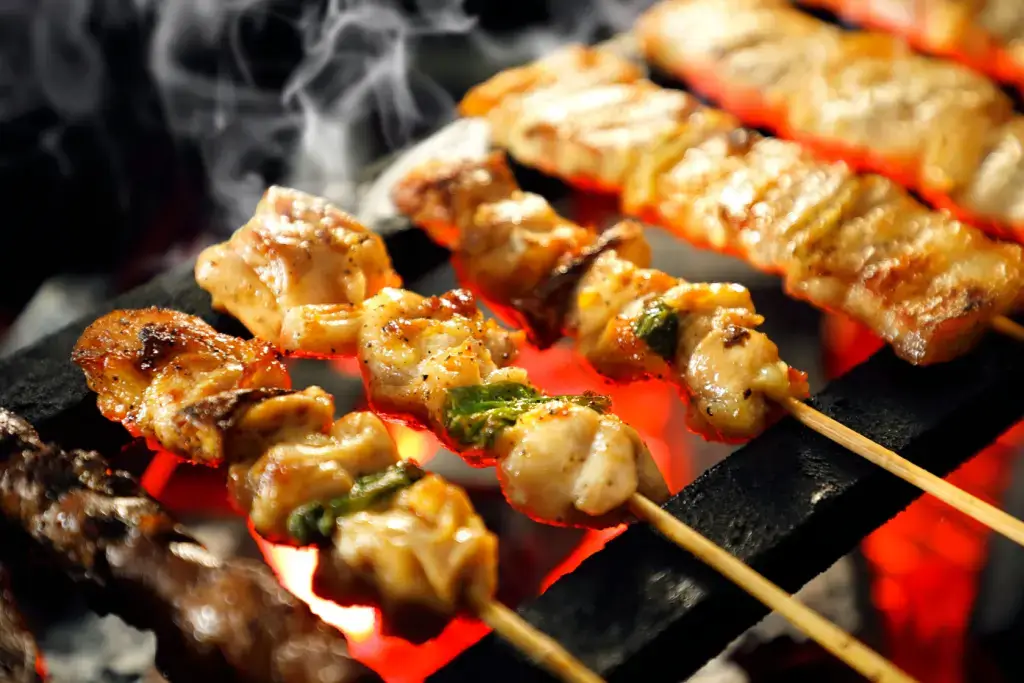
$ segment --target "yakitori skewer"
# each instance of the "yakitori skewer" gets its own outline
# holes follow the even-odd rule
[[[547,345],[564,333],[575,338],[582,354],[599,373],[616,380],[658,376],[678,384],[697,406],[711,406],[691,387],[704,385],[722,406],[742,406],[753,396],[751,387],[761,388],[765,403],[777,403],[802,423],[1024,546],[1024,523],[842,425],[777,388],[766,380],[764,368],[780,363],[773,344],[750,344],[752,332],[746,327],[730,327],[734,332],[723,337],[721,348],[730,347],[731,356],[715,356],[709,346],[679,344],[692,326],[700,331],[714,331],[707,319],[736,319],[736,301],[753,312],[748,293],[738,286],[690,284],[646,267],[650,255],[638,226],[620,223],[600,235],[558,216],[542,198],[519,190],[502,155],[494,154],[483,160],[467,159],[429,163],[411,172],[396,189],[396,205],[457,255],[463,281],[493,301],[497,310],[512,310],[511,319],[525,323],[534,339]],[[744,413],[736,408],[706,425],[742,425],[747,431],[733,427],[728,436],[755,436],[765,421],[738,420]],[[536,289],[548,275],[557,269],[557,288],[548,287],[544,296],[537,296]],[[695,310],[678,305],[687,298],[672,293],[680,288],[700,302]],[[997,318],[993,325],[1019,335],[1020,327],[1006,318]]]
[[[330,266],[355,244],[364,257],[369,251],[368,243],[381,240],[328,202],[293,190],[269,189],[252,219],[227,242],[208,248],[196,262],[197,281],[214,296],[214,306],[231,312],[253,331],[292,353],[323,357],[357,357],[373,409],[429,429],[471,465],[495,465],[503,492],[511,505],[537,520],[551,524],[602,527],[626,522],[630,510],[649,516],[658,503],[669,494],[647,448],[636,431],[608,412],[609,400],[601,395],[548,396],[532,385],[524,370],[512,366],[523,336],[484,318],[469,291],[456,290],[434,298],[384,286],[370,297],[358,266],[340,270]],[[719,568],[773,608],[786,602],[780,613],[806,615],[807,609],[783,593],[744,583],[754,571],[738,573],[703,545],[690,542],[696,533],[675,521],[672,539],[713,567]],[[877,679],[906,680],[906,676],[859,644],[835,650],[854,668]],[[382,246],[361,264],[377,275],[390,272],[390,261]],[[830,648],[830,633],[819,633],[814,617],[793,622]],[[397,279],[397,274],[374,278],[377,283]],[[357,293],[351,298],[336,294],[343,289]],[[325,291],[324,282],[333,282],[334,292]],[[251,245],[258,245],[260,256],[250,254]]]
[[[174,680],[230,681],[240,683],[381,683],[378,676],[351,657],[343,634],[318,619],[304,604],[285,590],[265,563],[246,559],[221,559],[205,549],[126,472],[112,468],[110,462],[94,451],[67,450],[41,441],[32,425],[13,413],[0,408],[0,512],[10,529],[22,530],[39,554],[75,579],[98,609],[116,614],[132,625],[157,634],[157,665]]]
[[[902,358],[916,364],[944,361],[967,352],[994,321],[1024,306],[1022,248],[986,237],[981,231],[921,205],[896,183],[874,175],[859,175],[843,162],[824,162],[795,143],[764,137],[744,128],[734,116],[705,106],[689,94],[640,80],[592,84],[569,67],[586,72],[597,56],[558,61],[561,70],[531,90],[531,78],[500,75],[471,90],[460,106],[464,114],[485,117],[494,143],[518,160],[573,184],[621,194],[623,210],[666,228],[696,244],[741,257],[756,268],[781,276],[788,293],[823,309],[845,313],[887,341]],[[543,60],[515,71],[548,73],[552,68]],[[593,48],[603,64],[619,58]]]
[[[1024,119],[1015,113],[1012,99],[987,77],[952,61],[916,54],[904,41],[881,33],[846,30],[798,10],[787,0],[673,0],[656,4],[637,23],[634,33],[647,60],[686,81],[749,123],[807,143],[829,158],[842,159],[861,170],[882,173],[910,187],[932,203],[1000,235],[1024,242],[1024,209],[1019,188],[1024,166],[1019,150],[1024,142]]]
[[[520,160],[576,184],[622,193],[624,210],[666,227],[693,242],[738,255],[762,270],[782,275],[788,292],[827,310],[839,310],[868,325],[908,361],[920,364],[950,359],[969,350],[988,326],[1012,336],[1021,327],[1001,314],[1021,305],[1024,268],[1020,246],[1000,243],[944,214],[928,211],[894,183],[879,176],[859,176],[843,163],[823,163],[794,143],[765,138],[742,128],[732,116],[703,106],[686,94],[641,81],[582,85],[570,73],[563,81],[549,80],[534,91],[518,84],[531,82],[500,75],[470,92],[461,109],[487,117],[494,141]],[[396,200],[439,240],[471,254],[475,264],[485,252],[507,260],[538,249],[538,242],[548,240],[547,250],[580,251],[565,239],[568,222],[555,215],[542,199],[518,192],[510,173],[494,159],[442,162],[413,173],[399,189]],[[947,483],[861,435],[850,432],[839,443],[1018,542],[1024,542],[1024,523]],[[834,441],[840,437],[827,417],[787,396],[778,402],[808,426]],[[615,304],[627,311],[642,304],[619,298]],[[474,285],[493,296],[500,289],[477,281]],[[543,61],[522,69],[548,72]],[[598,282],[605,288],[616,286],[607,276]],[[588,60],[577,59],[578,69],[589,69]],[[620,261],[637,259],[624,250]],[[603,63],[615,58],[602,52]],[[587,283],[578,272],[576,282]]]
[[[435,635],[451,616],[463,610],[475,614],[564,681],[592,683],[601,680],[554,642],[509,611],[493,605],[497,571],[497,538],[487,530],[462,489],[399,458],[396,447],[382,422],[370,412],[353,413],[335,421],[333,398],[317,386],[292,392],[288,372],[269,343],[257,340],[246,341],[218,333],[199,318],[163,309],[113,311],[88,327],[76,345],[73,357],[96,393],[101,412],[167,452],[203,465],[228,464],[230,498],[248,514],[257,532],[273,541],[322,547],[315,580],[320,592],[342,603],[379,605],[389,631],[415,640]]]

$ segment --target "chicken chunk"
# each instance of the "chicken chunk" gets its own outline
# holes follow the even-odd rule
[[[215,308],[230,312],[258,337],[277,342],[283,318],[294,307],[305,304],[358,303],[387,287],[401,285],[400,279],[393,269],[383,239],[324,199],[286,188],[271,187],[260,202],[252,218],[226,242],[209,247],[199,255],[195,271],[198,284],[212,295]]]

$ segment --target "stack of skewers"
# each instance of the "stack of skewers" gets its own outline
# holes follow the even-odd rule
[[[731,115],[644,80],[636,64],[609,50],[574,46],[480,85],[462,101],[462,114],[487,120],[497,151],[482,157],[437,159],[414,170],[394,190],[396,205],[452,253],[464,288],[428,298],[403,289],[380,237],[322,199],[284,188],[270,188],[247,225],[199,256],[195,278],[219,308],[233,314],[256,338],[246,341],[216,332],[200,319],[163,309],[122,310],[100,318],[82,335],[74,354],[105,414],[157,448],[199,464],[228,466],[230,496],[260,534],[274,542],[320,547],[314,589],[338,603],[378,605],[388,630],[411,639],[431,638],[452,615],[474,613],[565,681],[601,680],[553,642],[495,602],[497,544],[460,488],[401,459],[379,416],[429,430],[473,466],[494,466],[511,506],[541,522],[601,528],[640,519],[721,572],[872,680],[908,681],[908,676],[659,507],[669,493],[644,443],[599,394],[548,396],[513,361],[524,342],[546,348],[565,335],[598,373],[617,383],[656,378],[675,384],[689,407],[688,426],[711,441],[749,441],[785,413],[1024,545],[1024,525],[810,408],[805,375],[782,360],[743,286],[687,282],[649,268],[650,252],[639,223],[626,220],[601,232],[559,216],[542,197],[520,190],[503,154],[583,187],[621,194],[624,213],[664,226],[688,241],[735,254],[783,279],[789,294],[865,323],[910,364],[938,363],[966,354],[989,328],[1024,340],[1024,330],[1006,316],[1024,304],[1022,249],[919,203],[891,179],[857,173],[857,166],[886,168],[930,197],[943,196],[998,235],[1018,234],[1012,191],[991,176],[1013,160],[991,129],[937,142],[930,134],[935,121],[1000,111],[1001,101],[979,84],[967,109],[942,93],[973,81],[970,73],[828,33],[774,0],[682,0],[657,6],[639,23],[638,42],[649,60],[682,76],[693,76],[736,111]],[[24,421],[5,413],[3,428],[5,513],[27,528],[50,508],[16,477],[35,476],[18,462],[52,458],[52,487],[62,484],[83,500],[66,509],[105,522],[87,554],[47,525],[33,528],[67,563],[111,577],[166,603],[169,589],[228,590],[228,576],[247,576],[236,602],[273,604],[277,621],[264,629],[258,657],[230,638],[236,615],[223,611],[224,636],[212,659],[248,680],[313,681],[333,653],[339,664],[331,681],[371,679],[301,607],[269,589],[262,574],[210,560],[125,476],[110,472],[96,456],[44,446]],[[317,387],[293,391],[280,355],[358,359],[373,411],[335,418],[333,398]],[[823,43],[828,65],[859,63],[857,88],[876,83],[899,134],[873,136],[826,65],[812,99],[793,48],[796,38]],[[826,142],[834,155],[857,149],[853,163],[822,159],[795,143],[767,138],[740,126],[755,114],[784,133]],[[181,565],[178,582],[147,579],[124,564],[143,556]],[[190,607],[179,599],[172,633],[197,660],[210,653],[186,638]],[[924,87],[877,75],[897,63],[936,77]],[[484,299],[513,330],[483,317],[475,297]],[[905,114],[918,95],[934,119]],[[859,44],[865,61],[845,60]]]

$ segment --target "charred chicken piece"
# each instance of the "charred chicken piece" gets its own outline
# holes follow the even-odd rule
[[[339,632],[317,619],[306,606],[284,590],[264,564],[245,560],[222,560],[212,555],[182,529],[127,473],[114,470],[97,452],[68,451],[42,442],[29,424],[11,413],[0,409],[0,510],[9,524],[22,530],[69,574],[101,597],[101,604],[139,627],[157,632],[159,663],[175,680],[211,680],[256,683],[360,683],[381,680],[349,656],[346,641]]]
[[[399,460],[396,447],[383,423],[371,413],[355,412],[335,421],[333,398],[317,387],[291,392],[283,365],[271,354],[273,373],[266,372],[266,365],[248,362],[255,356],[263,360],[264,342],[248,342],[218,333],[196,317],[151,308],[143,311],[117,311],[96,321],[81,338],[74,354],[103,406],[121,405],[121,409],[104,411],[110,419],[121,419],[160,447],[201,464],[228,463],[230,498],[249,516],[258,533],[276,542],[323,545],[318,583],[330,590],[326,597],[349,604],[377,604],[385,615],[385,630],[417,641],[432,636],[471,599],[492,597],[496,586],[496,543],[460,489]],[[256,367],[274,383],[251,385],[252,373],[226,371],[234,365],[251,370]],[[169,341],[160,353],[145,353],[146,342],[155,336]],[[159,406],[161,419],[147,419],[156,412]]]
[[[116,311],[97,320],[86,329],[74,348],[73,359],[85,373],[90,388],[97,393],[100,411],[110,420],[121,422],[135,435],[144,437],[168,452],[213,466],[224,460],[247,459],[252,453],[233,454],[234,443],[231,425],[243,417],[254,404],[290,391],[290,378],[272,343],[260,340],[243,340],[219,333],[201,319],[171,310],[153,308],[144,310]]]
[[[768,138],[736,126],[734,119],[699,107],[673,129],[625,154],[636,160],[620,190],[625,211],[669,228],[692,242],[743,257],[754,266],[783,276],[788,293],[824,309],[841,312],[863,323],[890,343],[901,358],[922,365],[951,359],[969,350],[995,317],[1013,311],[1023,303],[1024,260],[1019,246],[1000,243],[943,213],[927,210],[896,184],[880,176],[855,174],[845,163],[822,161],[796,143]],[[694,50],[720,33],[747,29],[751,37],[776,26],[752,7],[771,13],[771,5],[752,0],[727,0],[738,8],[734,16],[700,33],[684,49]],[[548,158],[545,168],[572,182],[575,162]],[[555,115],[549,126],[570,138],[581,136],[579,126],[560,126],[562,119]],[[629,113],[609,103],[608,120],[629,121]],[[561,95],[567,108],[577,101],[580,93],[567,88]],[[513,145],[508,152],[531,159],[532,149]],[[556,88],[549,88],[550,111],[558,112]],[[783,82],[755,71],[754,76],[784,86]],[[538,109],[532,122],[545,127]],[[749,65],[767,68],[770,63],[754,60]],[[559,144],[568,150],[578,143],[568,140]],[[814,20],[797,14],[800,25]],[[421,176],[417,187],[427,186]]]
[[[499,308],[515,308],[518,317],[529,325],[531,340],[539,336],[535,310],[560,310],[556,332],[574,337],[579,351],[598,372],[616,381],[634,381],[653,376],[672,380],[690,401],[689,427],[708,438],[729,441],[744,440],[759,434],[778,411],[774,400],[807,395],[806,379],[779,359],[777,347],[755,327],[762,323],[745,288],[735,285],[692,284],[647,268],[651,253],[638,223],[624,222],[601,234],[566,221],[541,198],[509,189],[508,196],[486,204],[487,194],[470,193],[479,203],[452,189],[483,185],[486,178],[505,178],[509,173],[503,154],[477,161],[433,162],[413,171],[396,190],[397,205],[418,223],[425,214],[436,220],[442,215],[458,236],[454,245],[464,280]],[[539,294],[561,278],[565,281],[564,301]],[[499,212],[507,217],[497,229],[491,217]],[[590,250],[594,258],[579,258]],[[605,249],[591,249],[603,241]],[[631,153],[641,154],[639,145]]]
[[[11,589],[9,572],[6,566],[0,563],[0,681],[7,683],[38,683],[43,682],[41,657],[34,638],[24,621]]]
[[[263,339],[276,340],[283,316],[301,301],[308,304],[346,302],[357,303],[385,287],[401,285],[400,279],[393,269],[382,238],[324,199],[286,188],[271,187],[264,195],[251,219],[226,242],[209,247],[199,255],[195,271],[198,283],[211,294],[215,308],[229,311]]]
[[[523,323],[522,314],[512,303],[533,296],[556,269],[570,264],[600,240],[597,232],[561,217],[542,196],[520,191],[503,153],[496,152],[483,159],[458,159],[431,162],[414,170],[395,187],[394,194],[396,206],[430,233],[431,237],[454,251],[456,269],[468,287],[480,293],[509,322]],[[643,265],[649,263],[649,248],[640,232],[630,231],[619,236],[616,243],[617,252]]]
[[[1014,113],[1011,99],[986,77],[950,61],[919,56],[899,40],[879,33],[849,32],[799,12],[784,0],[673,0],[654,7],[638,24],[639,39],[648,58],[659,66],[689,80],[751,124],[766,127],[813,145],[821,152],[855,165],[858,169],[881,173],[908,185],[939,206],[955,210],[957,217],[991,227],[995,233],[1024,241],[1024,198],[1019,180],[1024,174],[1024,158],[1020,153],[1024,124]]]

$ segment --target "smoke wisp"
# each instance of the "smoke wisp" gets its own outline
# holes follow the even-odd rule
[[[0,127],[41,107],[53,111],[60,125],[96,117],[112,89],[125,86],[113,80],[103,42],[111,32],[131,27],[145,34],[145,47],[139,58],[158,94],[162,115],[176,139],[195,148],[201,156],[211,196],[223,214],[219,222],[226,230],[235,227],[249,214],[268,182],[286,182],[349,204],[358,171],[385,147],[401,147],[453,117],[454,102],[423,42],[430,41],[432,50],[452,48],[449,61],[487,62],[497,68],[536,57],[566,42],[589,41],[606,32],[626,29],[651,0],[548,0],[549,23],[500,38],[483,30],[459,0],[330,0],[305,2],[276,0],[8,0],[0,5]],[[51,134],[39,134],[40,149],[48,138],[54,154],[60,154]],[[281,47],[294,37],[294,55]],[[250,35],[272,37],[252,41]]]

